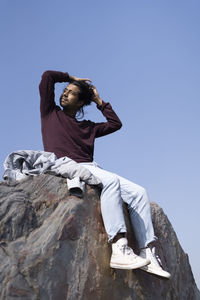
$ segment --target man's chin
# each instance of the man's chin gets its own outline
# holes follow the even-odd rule
[[[67,103],[62,101],[60,101],[60,106],[64,108],[65,107],[67,106]]]

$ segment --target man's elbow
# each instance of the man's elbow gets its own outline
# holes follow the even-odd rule
[[[42,87],[50,80],[51,80],[51,71],[48,70],[46,71],[42,74],[41,79],[39,86],[39,90],[41,90]]]
[[[122,126],[122,123],[119,119],[119,130]]]
[[[121,129],[122,125],[121,121],[119,121],[117,125],[117,130]]]
[[[46,71],[42,74],[42,78],[48,77],[50,75],[51,71],[48,70]]]

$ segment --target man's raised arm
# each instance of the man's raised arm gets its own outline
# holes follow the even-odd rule
[[[67,72],[65,73],[56,71],[52,71],[48,70],[43,73],[41,81],[39,86],[40,96],[40,106],[41,116],[44,116],[51,112],[54,108],[56,104],[55,103],[55,99],[54,86],[56,82],[70,82],[71,78]]]
[[[107,103],[102,100],[99,95],[96,88],[93,85],[93,93],[94,91],[93,102],[97,103],[97,107],[102,113],[107,120],[107,122],[95,123],[95,137],[100,137],[109,134],[118,130],[122,127],[122,124],[116,113],[115,113],[110,104],[111,103]]]

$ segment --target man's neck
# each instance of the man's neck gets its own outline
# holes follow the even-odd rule
[[[63,112],[67,115],[73,118],[75,118],[77,111],[73,110],[63,109]]]

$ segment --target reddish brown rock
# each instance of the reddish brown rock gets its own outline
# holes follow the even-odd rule
[[[171,272],[172,276],[171,280],[164,280],[140,270],[131,271],[115,270],[110,269],[109,264],[111,250],[108,244],[100,213],[99,193],[97,189],[87,186],[84,200],[68,195],[66,181],[62,178],[49,175],[41,175],[37,177],[31,177],[17,184],[11,185],[0,182],[0,300],[14,300],[18,299],[33,300],[99,300],[127,300],[135,299],[154,300],[166,300],[170,299],[185,300],[200,300],[200,295],[195,283],[189,263],[188,257],[181,248],[175,233],[168,219],[159,206],[152,204],[152,215],[156,234],[159,238],[158,251],[165,268]],[[134,239],[130,229],[129,242],[135,247]],[[128,216],[126,216],[127,225],[130,228]]]

